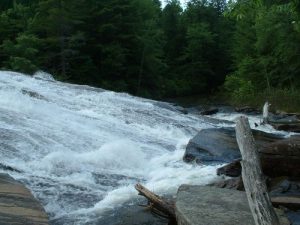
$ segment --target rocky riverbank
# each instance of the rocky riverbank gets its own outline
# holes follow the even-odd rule
[[[235,131],[231,126],[227,128],[217,128],[203,129],[193,138],[188,143],[183,160],[189,163],[195,162],[200,165],[214,163],[216,164],[229,163],[229,164],[217,170],[218,175],[223,176],[223,181],[210,185],[219,187],[211,189],[203,187],[191,187],[186,194],[185,187],[179,189],[176,208],[182,220],[179,224],[209,224],[204,222],[208,219],[210,224],[226,224],[228,223],[214,223],[216,218],[206,218],[208,214],[215,215],[219,209],[223,209],[226,216],[222,215],[218,219],[229,221],[228,224],[248,224],[242,222],[241,218],[237,218],[229,211],[238,204],[242,204],[241,198],[237,197],[226,199],[226,194],[232,195],[244,192],[239,191],[244,191],[243,182],[241,178],[240,153],[236,140]],[[300,162],[300,136],[295,133],[268,133],[253,129],[252,131],[258,147],[264,174],[268,176],[267,181],[268,190],[274,207],[280,207],[289,219],[291,223],[283,223],[285,224],[300,225]],[[273,116],[273,124],[275,120],[280,123],[287,122],[293,119],[293,123],[298,123],[298,117],[286,115],[281,118]],[[183,202],[188,198],[193,202],[196,202],[194,207],[186,205],[182,207]],[[226,208],[214,192],[224,196]],[[204,217],[202,215],[206,209],[210,211]],[[209,193],[203,195],[203,188]],[[186,220],[194,217],[194,222]],[[203,222],[196,219],[201,217]],[[227,189],[232,189],[229,194]],[[228,180],[228,176],[234,178]],[[181,197],[183,192],[185,197]],[[236,219],[235,223],[231,221]],[[249,222],[250,225],[255,223]],[[223,190],[219,188],[227,188]],[[202,204],[200,208],[198,204]]]
[[[40,204],[26,187],[19,182],[15,180],[7,174],[2,173],[0,176],[0,200],[1,198],[0,207],[0,225],[11,225],[13,224],[18,225],[49,225],[48,217],[43,208]]]

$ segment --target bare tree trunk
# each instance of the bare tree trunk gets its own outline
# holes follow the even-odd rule
[[[268,124],[269,122],[269,108],[270,104],[267,102],[266,102],[263,107],[263,124]]]
[[[237,140],[242,156],[242,177],[248,200],[251,211],[256,225],[280,225],[279,220],[275,212],[268,194],[264,176],[261,167],[260,160],[255,142],[251,130],[247,117],[240,117],[237,122],[236,127],[236,134]]]

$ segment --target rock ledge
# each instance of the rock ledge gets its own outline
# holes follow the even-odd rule
[[[9,225],[13,224],[18,225],[49,225],[48,217],[43,208],[40,204],[34,197],[28,189],[23,185],[15,180],[7,174],[0,174],[0,225]]]

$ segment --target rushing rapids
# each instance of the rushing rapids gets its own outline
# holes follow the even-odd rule
[[[53,224],[97,224],[97,219],[128,201],[135,198],[137,194],[133,186],[139,181],[158,194],[174,194],[180,184],[205,184],[216,179],[215,166],[197,166],[185,164],[182,159],[185,147],[189,139],[201,129],[225,125],[212,123],[198,116],[192,115],[185,115],[170,104],[131,96],[124,93],[117,93],[87,86],[74,85],[56,81],[48,74],[40,72],[32,77],[17,73],[2,71],[0,75],[0,146],[1,154],[0,163],[14,169],[9,171],[10,175],[27,185],[44,206]]]
[[[101,217],[104,212],[112,210],[137,195],[133,185],[139,181],[156,192],[162,194],[173,194],[181,183],[205,184],[215,179],[215,167],[196,167],[181,162],[185,146],[190,138],[200,129],[215,126],[205,122],[195,116],[182,114],[169,104],[135,97],[122,93],[116,93],[86,86],[73,85],[56,81],[49,75],[41,72],[32,77],[16,73],[2,71],[0,75],[0,137],[1,163],[9,166],[22,172],[10,171],[10,175],[26,184],[43,204],[52,221],[61,221],[56,224],[80,224],[91,223],[96,218]]]

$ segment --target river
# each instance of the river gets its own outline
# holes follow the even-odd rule
[[[87,86],[83,86],[59,82],[54,80],[51,75],[41,72],[36,73],[34,77],[12,72],[0,71],[0,146],[1,154],[0,163],[11,166],[22,173],[10,171],[9,174],[26,185],[41,202],[49,215],[52,224],[97,224],[98,219],[108,214],[113,215],[114,210],[136,198],[137,193],[134,189],[134,185],[139,182],[159,194],[174,195],[180,184],[206,184],[217,179],[215,172],[216,166],[198,166],[186,164],[182,160],[186,144],[200,129],[225,126],[223,123],[215,123],[208,121],[203,117],[191,114],[185,115],[174,106],[170,104],[136,97],[123,93],[117,93]]]

